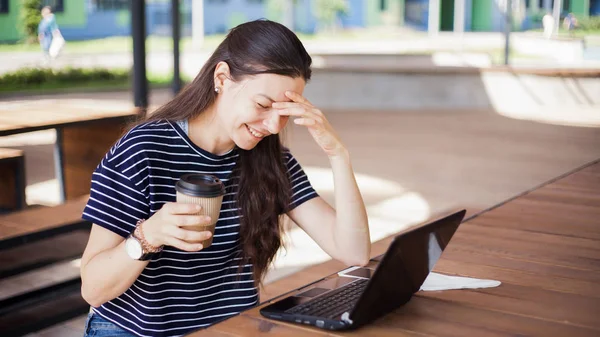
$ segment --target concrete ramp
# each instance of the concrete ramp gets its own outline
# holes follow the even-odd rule
[[[548,69],[534,70],[502,68],[438,67],[426,62],[414,62],[414,57],[407,59],[403,64],[397,57],[383,56],[381,62],[377,62],[375,56],[370,56],[362,63],[347,56],[351,60],[343,64],[337,56],[331,64],[314,70],[313,77],[305,92],[306,96],[316,105],[324,109],[347,110],[377,110],[492,109],[507,116],[544,121],[544,116],[555,116],[546,122],[555,123],[557,115],[567,119],[560,124],[589,125],[600,126],[600,70],[554,70]]]

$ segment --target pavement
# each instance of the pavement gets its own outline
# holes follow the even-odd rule
[[[304,44],[308,52],[315,56],[333,54],[425,54],[437,56],[445,60],[441,65],[489,67],[493,65],[492,54],[497,54],[504,49],[504,37],[502,33],[467,33],[461,34],[441,33],[436,36],[431,36],[420,34],[399,34],[395,35],[386,34],[381,37],[354,39],[345,38],[337,39],[324,39],[306,40]],[[590,48],[581,40],[546,40],[532,33],[512,33],[511,44],[517,55],[511,59],[511,64],[515,66],[532,67],[572,67],[600,68],[600,47],[594,42]],[[49,63],[44,60],[40,52],[0,52],[0,74],[13,71],[25,67],[44,67],[49,66],[54,68],[79,67],[130,68],[133,62],[132,54],[127,52],[88,53],[70,52],[68,42],[62,55]],[[193,78],[212,52],[211,49],[190,48],[181,52],[181,71],[183,76]],[[147,56],[147,67],[148,73],[163,75],[172,73],[173,56],[169,51],[148,51]],[[403,65],[410,68],[410,62]]]

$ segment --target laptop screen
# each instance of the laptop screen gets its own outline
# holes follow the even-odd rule
[[[384,256],[380,260],[379,264],[368,285],[355,307],[351,315],[359,324],[364,323],[382,315],[405,303],[418,291],[437,262],[460,224],[465,214],[464,210],[422,226],[409,230],[396,236]]]

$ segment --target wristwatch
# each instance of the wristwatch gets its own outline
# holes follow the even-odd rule
[[[162,247],[156,248],[149,245],[146,241],[141,230],[141,226],[144,221],[142,218],[136,225],[135,229],[131,233],[126,239],[125,244],[125,248],[127,253],[129,257],[135,260],[146,261],[150,260],[158,256],[162,251]]]

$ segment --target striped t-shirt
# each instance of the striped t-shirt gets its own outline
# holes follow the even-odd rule
[[[165,247],[161,255],[150,262],[132,286],[120,296],[94,309],[95,313],[123,328],[140,336],[179,336],[198,328],[202,328],[236,314],[258,304],[258,289],[253,285],[252,264],[246,264],[238,275],[241,247],[239,239],[239,209],[235,208],[235,178],[231,174],[238,157],[236,148],[223,155],[214,155],[196,146],[176,123],[165,121],[158,121],[138,125],[125,135],[110,149],[93,174],[90,197],[83,213],[83,218],[125,237],[129,235],[138,220],[148,218],[165,204],[176,200],[175,183],[184,173],[207,173],[215,175],[224,182],[226,190],[211,246],[198,252],[185,252],[172,247]],[[317,196],[301,167],[287,149],[282,155],[285,159],[293,188],[291,209]]]

